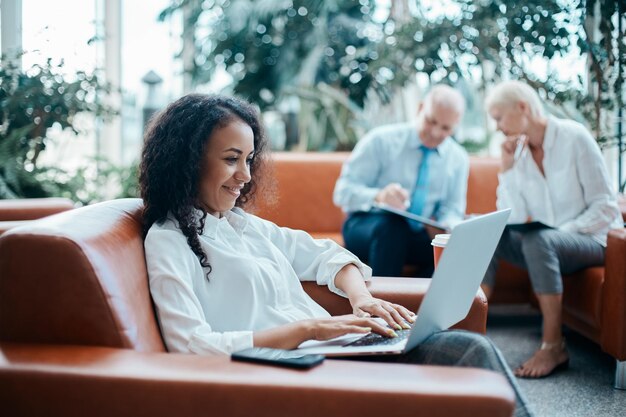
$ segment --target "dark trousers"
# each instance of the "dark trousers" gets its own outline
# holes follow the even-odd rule
[[[430,238],[424,229],[418,232],[412,231],[406,219],[391,213],[356,212],[350,215],[344,223],[342,231],[346,248],[371,267],[375,276],[401,276],[404,264],[417,265],[418,269],[415,275],[422,277],[430,277],[433,272],[433,252]]]
[[[375,362],[433,365],[440,366],[450,366],[480,368],[495,371],[505,376],[515,392],[516,400],[515,417],[529,417],[534,415],[526,399],[502,354],[488,337],[478,334],[461,330],[449,330],[436,333],[408,352],[398,355],[353,356],[341,359],[346,359]]]

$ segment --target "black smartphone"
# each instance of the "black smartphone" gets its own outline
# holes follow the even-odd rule
[[[255,347],[232,353],[231,358],[232,360],[267,364],[300,369],[307,369],[321,364],[325,358],[323,355],[311,354],[303,354],[288,350],[260,347]]]

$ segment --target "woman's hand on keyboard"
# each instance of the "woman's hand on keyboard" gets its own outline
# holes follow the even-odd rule
[[[386,336],[391,337],[395,337],[395,332],[379,322],[369,317],[357,317],[356,315],[350,314],[351,315],[334,316],[327,319],[314,319],[306,321],[311,330],[310,335],[310,339],[318,340],[322,341],[331,339],[351,333],[359,333],[366,334],[370,332],[374,332]]]
[[[415,315],[411,311],[400,305],[389,302],[369,295],[366,295],[352,301],[353,312],[356,316],[363,317],[369,317],[374,316],[382,318],[392,329],[400,330],[411,328],[406,322],[413,323],[415,320]]]

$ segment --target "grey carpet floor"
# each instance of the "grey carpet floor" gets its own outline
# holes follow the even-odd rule
[[[591,416],[622,417],[626,416],[626,390],[617,390],[613,388],[615,365],[614,359],[600,350],[599,346],[573,331],[563,328],[570,355],[570,367],[546,378],[533,380],[525,379],[517,379],[520,385],[534,409],[538,417],[586,417]],[[529,306],[494,305],[489,307],[487,334],[501,350],[512,369],[518,366],[539,347],[541,339],[541,315]]]

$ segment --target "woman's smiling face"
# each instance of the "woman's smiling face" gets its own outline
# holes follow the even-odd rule
[[[254,135],[251,127],[239,119],[235,118],[226,125],[226,126],[216,129],[209,138],[200,172],[198,199],[202,207],[208,214],[218,217],[223,213],[233,208],[245,184],[251,180],[250,169],[250,163],[254,155]]]

